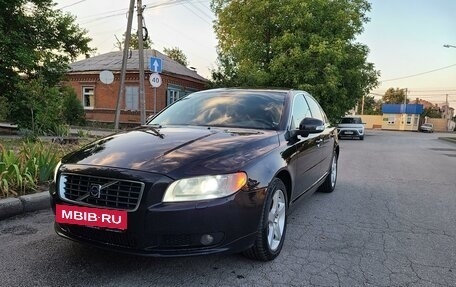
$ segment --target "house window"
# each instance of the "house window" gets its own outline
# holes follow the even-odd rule
[[[83,105],[85,109],[93,109],[94,107],[94,87],[83,87],[82,89],[83,101]]]
[[[406,121],[407,125],[411,125],[412,121],[412,115],[407,115],[407,123]]]
[[[128,110],[135,111],[139,110],[139,87],[137,86],[127,86],[125,92],[125,110]]]
[[[395,124],[395,116],[393,115],[389,115],[388,118],[388,124]]]
[[[167,97],[167,105],[170,105],[185,96],[184,92],[179,86],[169,85],[168,84]]]

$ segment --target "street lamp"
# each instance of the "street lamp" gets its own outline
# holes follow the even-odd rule
[[[447,44],[442,45],[447,48],[448,48],[452,47],[450,48],[456,48],[456,46]]]

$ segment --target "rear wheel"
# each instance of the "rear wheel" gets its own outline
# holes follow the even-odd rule
[[[288,205],[286,189],[281,179],[275,178],[269,186],[267,192],[268,196],[264,205],[262,217],[254,245],[243,253],[247,257],[257,260],[264,261],[268,261],[272,260],[278,256],[282,248],[286,233],[287,215],[287,209]]]
[[[319,189],[320,192],[329,193],[334,191],[336,185],[337,177],[337,171],[338,161],[337,154],[333,152],[333,156],[331,161],[331,165],[329,169],[328,174],[325,180]]]

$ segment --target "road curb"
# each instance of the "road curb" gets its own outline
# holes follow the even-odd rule
[[[36,211],[48,208],[50,208],[50,197],[49,192],[46,191],[42,192],[28,195],[20,196],[16,198],[8,198],[0,200],[0,220],[25,213],[30,212]]]

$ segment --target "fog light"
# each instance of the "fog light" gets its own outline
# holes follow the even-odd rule
[[[205,245],[209,245],[214,242],[214,238],[213,236],[209,234],[204,234],[206,235],[201,236],[200,243],[201,241],[201,244]]]

